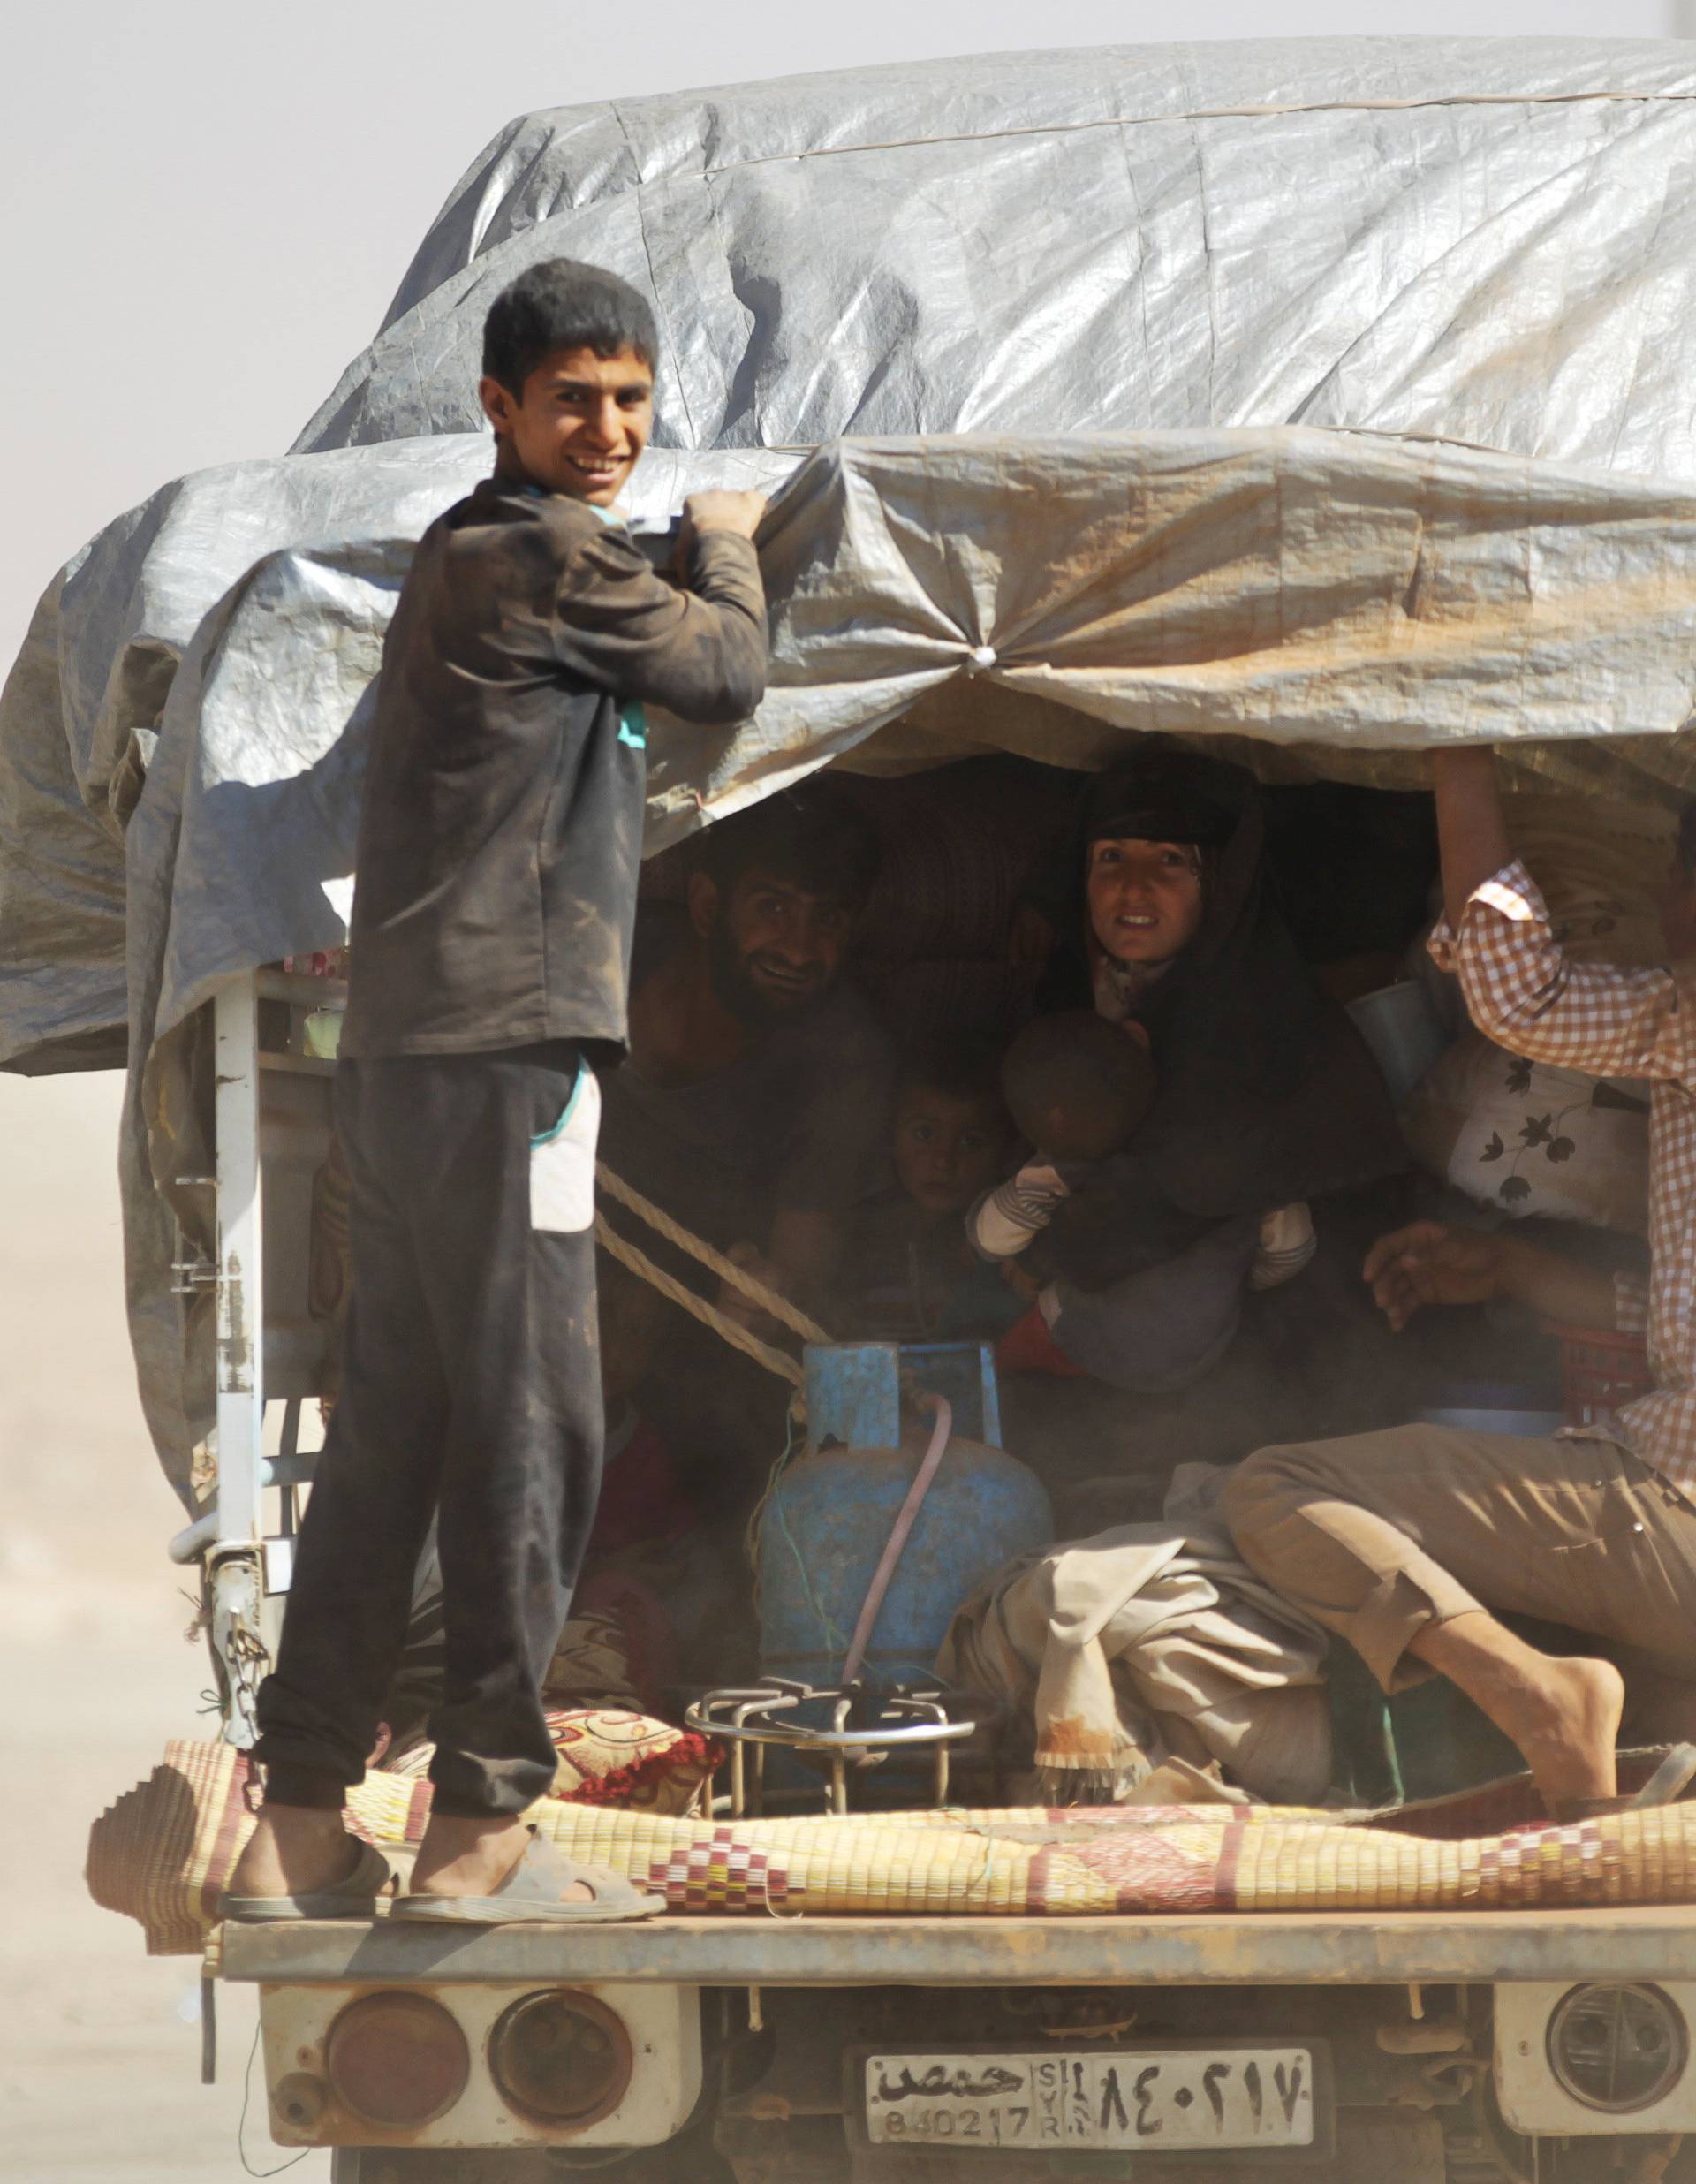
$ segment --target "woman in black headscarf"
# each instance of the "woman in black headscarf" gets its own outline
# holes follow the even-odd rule
[[[1236,765],[1157,746],[1101,775],[1091,789],[1069,879],[1039,905],[1058,937],[1041,997],[1044,1008],[1086,1005],[1146,1036],[1158,1078],[1155,1106],[1128,1147],[1100,1162],[1053,1215],[1046,1240],[1052,1281],[1043,1312],[1058,1347],[1100,1380],[1140,1395],[1168,1396],[1183,1383],[1205,1384],[1209,1401],[1140,1407],[1144,1425],[1188,1423],[1170,1452],[1218,1460],[1281,1430],[1305,1361],[1280,1354],[1312,1346],[1340,1318],[1355,1323],[1353,1290],[1317,1266],[1291,1285],[1288,1299],[1250,1289],[1263,1221],[1400,1172],[1406,1158],[1381,1075],[1343,1009],[1320,993],[1299,958],[1266,882],[1262,807],[1253,777]]]

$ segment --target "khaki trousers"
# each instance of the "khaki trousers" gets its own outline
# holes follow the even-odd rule
[[[1663,1676],[1696,1682],[1696,1509],[1649,1466],[1607,1438],[1526,1439],[1416,1425],[1331,1441],[1266,1448],[1244,1461],[1225,1488],[1223,1510],[1244,1561],[1287,1598],[1352,1643],[1388,1693],[1419,1681],[1427,1672],[1405,1650],[1421,1628],[1480,1608],[1537,1617],[1609,1640],[1611,1653],[1633,1655]]]

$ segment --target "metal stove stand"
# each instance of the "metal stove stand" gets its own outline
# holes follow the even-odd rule
[[[775,1748],[797,1755],[828,1774],[829,1810],[838,1816],[850,1814],[850,1784],[900,1758],[929,1756],[931,1802],[939,1806],[948,1802],[951,1758],[982,1731],[992,1729],[997,1709],[987,1697],[936,1685],[874,1689],[859,1681],[829,1688],[775,1678],[756,1686],[708,1692],[687,1707],[687,1725],[729,1747],[729,1811],[732,1818],[758,1816],[765,1810],[766,1754]]]

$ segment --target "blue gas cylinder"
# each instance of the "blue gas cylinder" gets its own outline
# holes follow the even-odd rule
[[[768,1504],[759,1539],[762,1672],[825,1687],[839,1680],[856,1622],[888,1540],[923,1456],[927,1436],[921,1432],[900,1448],[837,1447],[805,1455],[783,1474]],[[928,1680],[954,1611],[1008,1561],[1053,1542],[1053,1517],[1048,1496],[1034,1475],[1006,1452],[979,1442],[951,1438],[902,1553],[872,1632],[860,1679],[874,1689]]]

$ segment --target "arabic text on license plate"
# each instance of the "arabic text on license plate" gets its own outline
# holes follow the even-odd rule
[[[866,2066],[867,2131],[874,2144],[951,2142],[990,2150],[1020,2145],[1076,2148],[1300,2147],[1314,2142],[1314,2071],[1311,2052],[1303,2047],[1116,2053],[1067,2051],[1032,2054],[908,2054],[870,2057]]]

